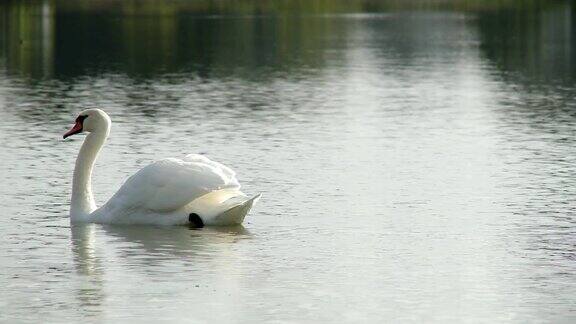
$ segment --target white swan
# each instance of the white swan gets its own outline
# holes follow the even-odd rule
[[[89,109],[81,112],[76,119],[74,126],[63,135],[64,139],[77,133],[88,132],[77,158],[74,172],[70,212],[71,222],[172,225],[192,224],[199,227],[206,225],[229,225],[240,224],[260,195],[249,198],[239,190],[240,186],[233,171],[229,168],[200,155],[192,154],[182,159],[167,158],[153,163],[143,168],[129,178],[109,201],[101,207],[97,208],[91,191],[91,176],[94,162],[110,131],[111,121],[108,115],[100,109]]]

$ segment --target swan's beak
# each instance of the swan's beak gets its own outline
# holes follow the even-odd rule
[[[67,132],[63,135],[63,139],[65,139],[70,136],[81,132],[83,127],[81,122],[76,122],[74,126]]]

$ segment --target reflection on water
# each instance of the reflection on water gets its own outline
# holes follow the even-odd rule
[[[117,242],[124,244],[129,243],[133,249],[122,256],[126,258],[134,257],[146,263],[147,268],[155,263],[160,263],[169,259],[186,260],[193,263],[206,254],[206,249],[210,249],[209,254],[213,253],[214,245],[227,245],[232,244],[239,240],[249,238],[250,234],[243,226],[215,228],[208,228],[204,230],[197,230],[184,227],[167,228],[143,227],[123,226],[105,226],[104,231],[113,237],[117,238]]]
[[[259,80],[274,74],[299,69],[307,70],[321,68],[330,56],[344,53],[330,49],[350,46],[347,33],[357,25],[360,12],[370,12],[375,20],[397,11],[434,8],[456,12],[464,11],[473,19],[483,40],[483,49],[497,63],[543,73],[559,73],[573,71],[569,65],[572,54],[572,4],[568,1],[537,2],[524,6],[513,0],[498,7],[493,1],[415,1],[411,2],[355,0],[311,1],[246,1],[241,4],[235,1],[142,1],[138,6],[131,2],[115,1],[37,1],[10,1],[0,5],[2,24],[7,27],[1,31],[2,44],[0,49],[9,72],[37,77],[71,77],[104,72],[122,72],[133,76],[148,77],[152,75],[181,72],[191,72],[201,77],[238,75]],[[421,35],[409,33],[418,29],[409,24],[405,36],[414,37]],[[399,40],[407,46],[418,46],[420,42]],[[416,20],[415,24],[431,22]],[[318,51],[327,51],[320,56]]]
[[[75,288],[74,294],[83,315],[92,317],[101,315],[105,295],[103,284],[103,280],[105,273],[103,261],[97,250],[97,243],[94,236],[97,228],[93,225],[80,225],[71,227],[71,232],[73,261],[77,274],[85,279]]]
[[[138,284],[140,297],[145,298],[151,293],[157,293],[156,289],[162,285],[154,286],[150,282],[156,282],[176,280],[186,286],[185,280],[193,280],[188,286],[199,288],[199,277],[213,276],[217,277],[230,275],[230,258],[234,258],[233,245],[240,240],[250,238],[250,233],[242,226],[224,228],[209,228],[201,230],[192,230],[185,227],[174,227],[170,228],[154,227],[103,226],[78,224],[71,227],[71,247],[73,255],[73,263],[77,274],[82,280],[72,283],[74,291],[73,297],[83,316],[104,319],[103,314],[116,307],[122,308],[117,305],[109,306],[109,292],[118,289],[133,289],[124,281],[110,283],[109,273],[120,273],[134,271],[148,278],[144,286]],[[166,266],[175,263],[185,268],[184,278],[178,278],[178,274],[166,272]],[[105,251],[103,247],[106,242],[97,242],[99,235],[105,235],[106,240],[115,247],[115,251]],[[204,273],[196,271],[193,264],[210,263],[209,272]],[[234,283],[225,279],[218,279],[221,286],[231,289]]]
[[[574,27],[576,23],[573,19],[574,8],[570,2],[559,3],[545,11],[530,11],[513,14],[509,11],[502,11],[488,12],[478,16],[478,27],[481,32],[483,53],[495,64],[505,72],[504,76],[523,82],[527,82],[541,80],[545,82],[561,82],[571,85],[573,81],[575,69],[572,61],[574,56]]]
[[[221,322],[288,321],[354,322],[401,321],[571,322],[575,294],[576,198],[576,100],[574,60],[574,4],[569,1],[233,1],[42,1],[6,1],[0,4],[0,167],[2,216],[0,220],[0,322],[30,321],[77,322],[79,318],[93,321],[210,322],[217,313]],[[193,230],[184,227],[168,228],[89,225],[69,226],[67,214],[73,162],[81,142],[59,140],[77,112],[90,107],[106,108],[114,122],[111,136],[96,164],[93,186],[99,204],[112,195],[125,178],[154,159],[198,152],[234,167],[246,192],[265,194],[243,227]]]

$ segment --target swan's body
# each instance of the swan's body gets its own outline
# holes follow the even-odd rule
[[[190,223],[191,215],[201,218],[200,223],[208,225],[229,225],[240,224],[259,196],[249,198],[240,191],[240,186],[233,171],[229,168],[200,155],[192,154],[180,159],[169,158],[155,162],[145,167],[130,177],[107,203],[97,209],[91,190],[91,176],[94,162],[109,133],[111,122],[107,114],[100,109],[90,109],[82,112],[76,120],[76,124],[63,138],[85,131],[89,132],[81,148],[75,165],[70,212],[72,222],[132,224],[181,225]]]

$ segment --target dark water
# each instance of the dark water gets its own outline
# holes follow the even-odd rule
[[[9,1],[0,3],[0,208],[0,322],[246,322],[574,322],[576,318],[576,80],[575,5],[569,1]],[[247,194],[263,193],[263,198],[241,228],[203,229],[105,226],[95,225],[70,227],[67,215],[73,165],[81,140],[61,141],[61,136],[79,111],[93,106],[107,110],[114,123],[110,139],[96,165],[93,188],[99,204],[112,195],[125,178],[154,159],[201,152],[234,168]]]

